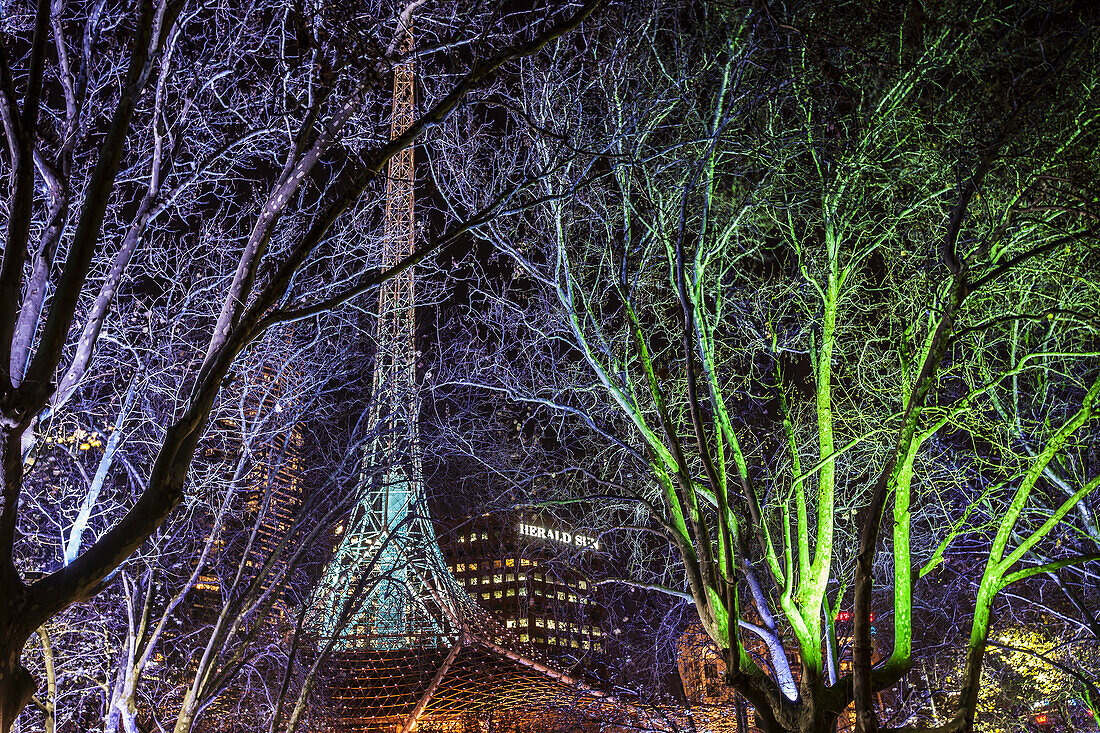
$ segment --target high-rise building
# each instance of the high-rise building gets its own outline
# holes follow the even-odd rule
[[[238,401],[244,424],[224,416],[216,421],[219,439],[206,448],[203,457],[220,475],[214,480],[231,494],[231,503],[208,537],[213,544],[206,556],[206,565],[195,582],[190,605],[199,616],[207,616],[221,606],[223,585],[236,579],[238,591],[261,573],[270,557],[290,555],[285,546],[303,505],[302,485],[304,438],[301,425],[269,420],[265,416],[283,414],[294,415],[293,405],[287,403],[292,374],[275,368],[269,358],[246,369],[252,381],[245,387],[231,388],[228,393]],[[270,591],[280,595],[287,569],[286,560],[279,559],[268,567],[260,583],[259,593]],[[281,343],[267,343],[267,347],[279,352],[289,349],[290,337],[285,335]],[[277,612],[285,612],[283,604],[278,602]]]
[[[574,661],[599,655],[603,648],[604,614],[591,578],[601,562],[599,539],[546,516],[512,512],[473,518],[447,535],[443,551],[453,575],[470,596],[516,633],[521,642],[530,644],[553,658]]]

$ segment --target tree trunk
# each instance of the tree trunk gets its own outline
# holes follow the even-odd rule
[[[4,652],[2,661],[0,661],[0,733],[7,733],[12,729],[15,720],[29,702],[36,688],[33,676],[19,662],[23,637],[16,634],[5,639],[10,647],[15,647]]]
[[[21,655],[27,640],[37,627],[37,623],[27,627],[27,621],[37,615],[30,613],[27,590],[10,561],[0,563],[0,647],[0,703],[0,733],[8,733],[12,728],[16,719],[32,698],[37,688],[37,682],[32,675],[21,663]],[[18,438],[7,443],[18,445]],[[21,473],[22,464],[20,459],[19,468]]]
[[[816,712],[806,710],[785,723],[780,723],[774,728],[785,733],[836,733],[837,729],[838,716],[833,714]],[[768,726],[761,726],[759,719],[756,726],[743,730],[761,730],[770,733]]]
[[[121,719],[125,733],[142,733],[137,724],[137,719],[136,708],[133,706],[132,701],[128,701],[126,707],[122,712]]]
[[[735,692],[734,714],[738,733],[749,731],[762,731],[766,733],[836,733],[839,715],[820,702],[822,696],[820,692],[816,698],[803,689],[802,701],[784,707],[782,711],[764,710],[745,699],[740,692]],[[748,725],[747,709],[751,704],[756,714],[753,727]]]
[[[748,733],[749,729],[747,710],[747,705],[745,700],[740,693],[735,693],[736,717],[737,733]]]
[[[189,689],[182,704],[173,729],[173,733],[190,733],[195,721],[195,717],[198,709],[197,697],[193,690]]]
[[[42,703],[42,709],[45,716],[44,733],[54,733],[56,724],[56,676],[52,644],[46,626],[41,626],[36,630],[41,641],[47,686],[47,694],[45,699]]]
[[[137,682],[138,672],[128,665],[125,669],[119,671],[116,677],[116,683],[112,692],[109,707],[108,715],[104,729],[110,733],[116,733],[120,728],[127,733],[135,733],[139,731],[137,724],[137,708],[135,691]]]

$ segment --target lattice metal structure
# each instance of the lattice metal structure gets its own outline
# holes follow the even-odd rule
[[[396,649],[438,642],[446,634],[436,614],[427,612],[426,605],[436,605],[434,589],[446,584],[446,573],[423,502],[422,479],[416,422],[420,404],[416,381],[415,306],[415,273],[411,268],[386,282],[380,290],[370,420],[375,436],[366,448],[357,506],[345,527],[342,540],[321,584],[322,601],[316,626],[323,636],[333,634],[343,606],[359,587],[367,589],[365,603],[345,624],[350,630],[336,648]],[[415,244],[414,149],[410,145],[390,160],[387,180],[383,259],[388,266],[411,254]],[[415,119],[415,73],[411,62],[396,67],[394,77],[391,139],[406,131]],[[409,32],[403,49],[410,50],[412,36]]]
[[[362,648],[335,655],[327,676],[335,730],[407,733],[426,725],[446,727],[478,719],[483,724],[493,718],[529,722],[519,728],[528,733],[537,729],[571,731],[614,726],[643,730],[668,730],[665,715],[637,701],[599,691],[577,676],[562,671],[550,660],[471,602],[458,600],[465,617],[458,635],[451,645],[393,650]],[[552,718],[561,725],[547,725]]]
[[[326,677],[332,709],[321,730],[408,733],[418,725],[460,733],[474,720],[477,733],[485,733],[484,720],[507,714],[513,728],[526,719],[528,731],[555,729],[547,721],[562,720],[561,731],[575,731],[578,716],[593,722],[593,729],[605,729],[608,720],[620,720],[624,729],[654,729],[652,711],[603,693],[555,667],[554,663],[478,605],[447,570],[424,501],[417,429],[420,402],[416,382],[415,306],[416,278],[411,269],[385,283],[379,296],[377,346],[370,417],[375,436],[366,450],[358,502],[320,586],[313,629],[322,642],[337,637]],[[413,252],[415,235],[414,154],[410,146],[390,160],[385,217],[385,265],[393,264]],[[404,132],[415,119],[415,75],[411,62],[395,69],[391,139]],[[403,45],[406,51],[412,48],[411,32]]]

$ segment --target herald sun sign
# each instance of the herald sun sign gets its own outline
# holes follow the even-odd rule
[[[562,530],[558,530],[525,523],[519,523],[519,535],[539,539],[545,539],[582,549],[600,550],[600,544],[597,538],[579,533]]]

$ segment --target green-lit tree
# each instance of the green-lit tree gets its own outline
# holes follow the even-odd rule
[[[993,606],[1004,588],[1096,558],[1076,536],[1094,532],[1096,414],[1100,394],[1095,177],[1099,92],[1093,15],[1052,16],[1030,3],[899,11],[877,3],[804,3],[774,9],[660,5],[653,14],[619,17],[631,36],[594,31],[584,47],[560,44],[548,67],[532,65],[503,108],[514,112],[512,145],[494,153],[498,171],[466,173],[485,151],[439,157],[446,194],[458,217],[478,207],[521,170],[554,171],[540,192],[542,207],[477,229],[509,264],[491,268],[470,301],[467,348],[450,380],[535,404],[572,461],[648,515],[682,561],[664,590],[690,600],[728,662],[727,681],[753,703],[757,725],[768,731],[832,731],[851,705],[857,730],[877,730],[876,693],[894,686],[914,664],[914,596],[947,556],[964,558],[970,606],[948,631],[963,629],[966,660],[943,730],[972,730]],[[834,623],[840,608],[852,616],[849,630]]]

